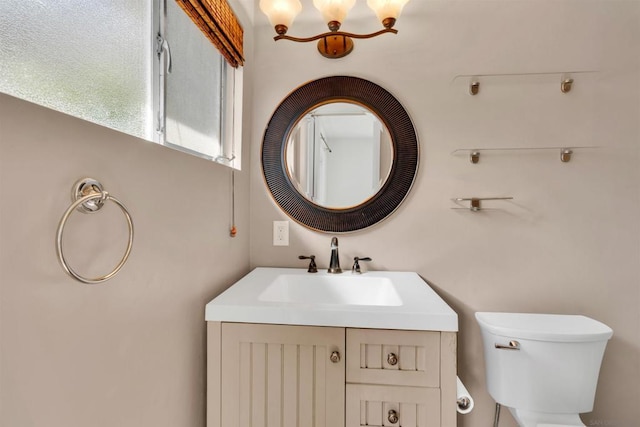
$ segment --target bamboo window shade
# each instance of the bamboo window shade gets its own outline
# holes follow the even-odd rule
[[[226,0],[175,0],[180,6],[200,29],[209,40],[214,44],[230,65],[236,68],[244,64],[243,51],[243,30],[236,16]]]

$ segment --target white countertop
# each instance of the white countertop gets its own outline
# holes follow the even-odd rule
[[[325,271],[310,274],[305,269],[283,268],[256,268],[206,305],[205,320],[212,321],[297,325],[416,330],[458,331],[457,314],[414,272],[371,271],[358,275],[347,271],[341,274],[330,274]]]

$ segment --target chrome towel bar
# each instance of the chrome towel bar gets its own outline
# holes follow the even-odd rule
[[[97,284],[108,280],[117,274],[126,262],[130,254],[133,242],[134,232],[132,219],[126,207],[117,199],[104,190],[101,184],[96,180],[89,178],[85,178],[76,182],[72,191],[72,199],[75,200],[62,216],[57,229],[56,238],[56,250],[59,261],[65,272],[75,279],[83,283],[90,284]],[[114,269],[109,273],[103,276],[95,278],[85,278],[74,271],[68,264],[65,258],[62,243],[64,228],[69,217],[73,211],[77,209],[81,212],[86,213],[93,213],[101,209],[105,202],[111,200],[122,210],[127,222],[129,233],[127,247],[123,257]]]

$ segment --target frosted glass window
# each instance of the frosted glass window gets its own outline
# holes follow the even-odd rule
[[[171,71],[166,76],[166,142],[214,159],[220,155],[223,138],[222,114],[225,110],[224,87],[226,62],[214,45],[204,36],[200,30],[174,1],[167,1],[166,31],[165,37],[169,44],[171,55]]]
[[[0,91],[24,99],[131,134],[149,139],[151,135],[151,79],[150,74],[152,57],[150,37],[151,31],[151,1],[131,0],[88,1],[83,0],[0,0]]]

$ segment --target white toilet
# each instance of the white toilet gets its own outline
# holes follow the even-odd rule
[[[584,426],[578,414],[592,411],[599,372],[606,345],[613,333],[612,329],[602,323],[584,316],[541,314],[477,312],[476,318],[480,326],[483,338],[488,392],[498,404],[508,407],[519,425],[523,427],[547,427]]]

